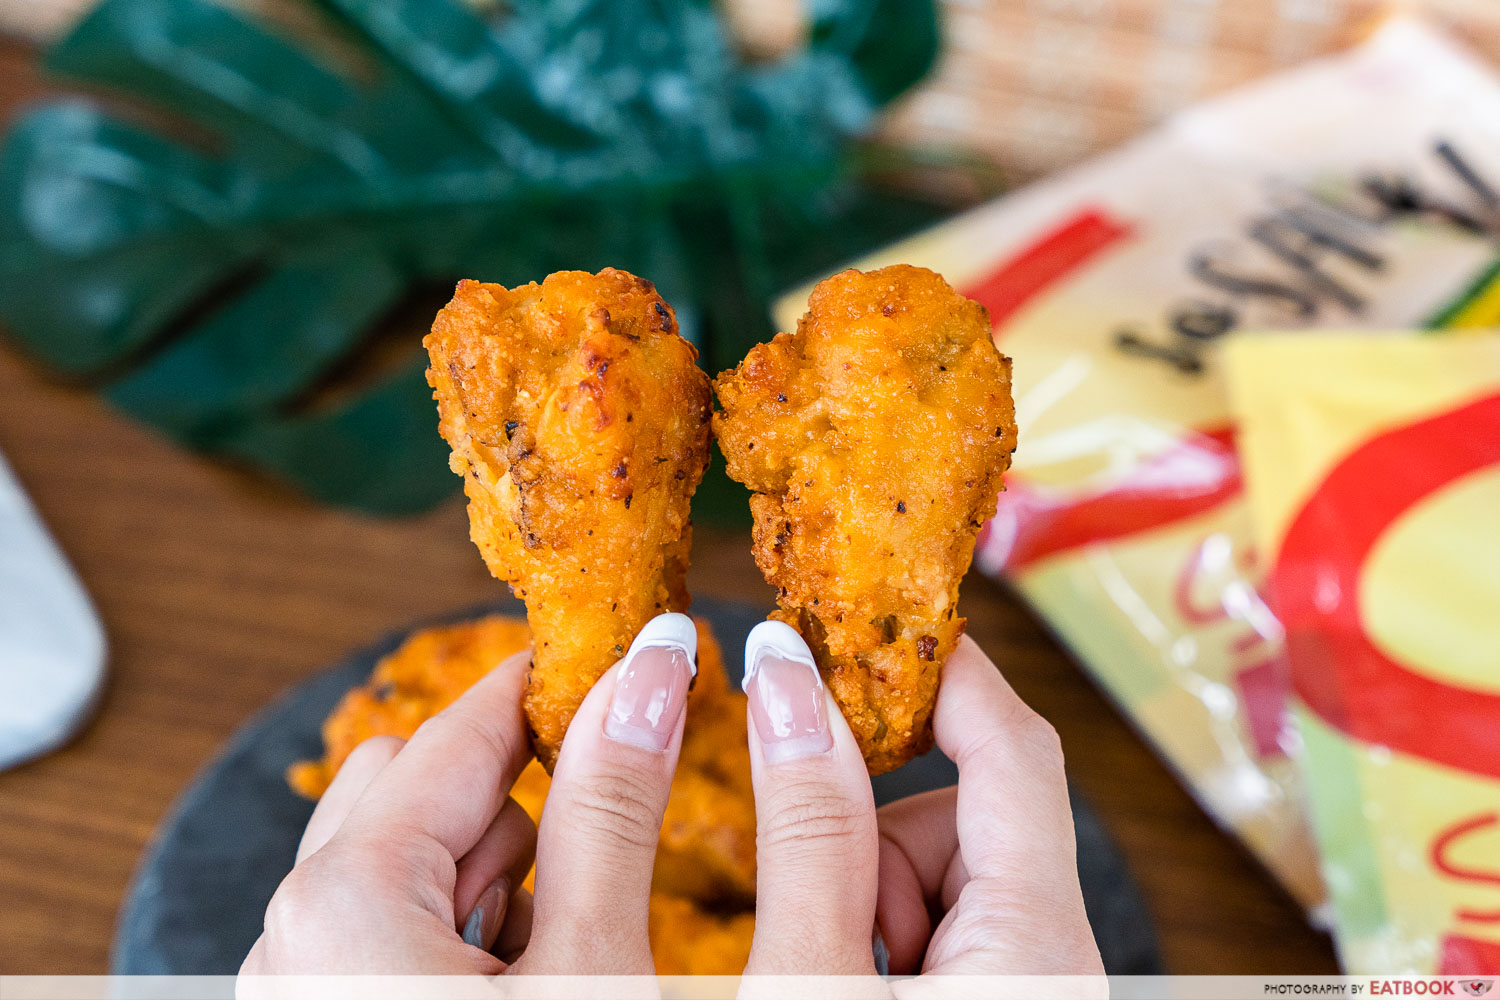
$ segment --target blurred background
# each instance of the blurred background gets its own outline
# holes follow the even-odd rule
[[[712,375],[801,314],[809,283],[849,264],[925,264],[989,308],[1001,351],[1014,356],[1021,446],[963,594],[969,630],[1062,736],[1075,789],[1113,838],[1150,914],[1164,970],[1174,973],[1499,973],[1500,804],[1497,483],[1500,293],[1500,7],[1487,0],[908,0],[400,3],[377,0],[0,0],[0,702],[0,973],[103,973],[131,872],[172,801],[238,727],[279,693],[393,630],[496,600],[500,590],[475,553],[423,374],[420,338],[459,277],[523,284],[558,269],[622,266],[656,282]],[[759,609],[774,603],[751,559],[745,493],[714,467],[695,502],[694,595]]]

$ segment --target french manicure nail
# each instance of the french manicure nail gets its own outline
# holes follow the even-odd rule
[[[665,750],[684,711],[688,689],[696,671],[697,632],[692,620],[687,615],[668,613],[656,617],[646,624],[631,645],[618,670],[614,695],[604,726],[605,735],[616,741],[654,751]]]
[[[767,620],[753,628],[746,641],[746,671],[743,686],[749,698],[751,712],[767,763],[774,764],[827,752],[834,745],[826,714],[823,683],[808,646],[793,628],[781,622]]]
[[[465,923],[462,934],[463,943],[486,950],[498,934],[500,921],[503,915],[503,904],[509,894],[509,880],[502,876],[484,890]]]

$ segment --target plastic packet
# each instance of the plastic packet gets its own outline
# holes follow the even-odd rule
[[[1332,901],[1340,956],[1350,974],[1500,974],[1500,332],[1461,336],[1406,335],[1382,339],[1326,334],[1236,338],[1226,355],[1256,536],[1271,565],[1268,590],[1285,629],[1303,771]]]
[[[979,569],[1012,580],[1223,826],[1235,832],[1300,901],[1312,908],[1325,896],[1286,728],[1287,675],[1281,628],[1260,593],[1263,570],[1253,545],[1221,366],[1221,340],[1233,330],[1332,326],[1375,330],[1427,325],[1480,325],[1500,319],[1500,292],[1490,231],[1500,188],[1500,79],[1418,21],[1392,19],[1356,48],[1278,75],[1190,109],[1128,146],[853,263],[863,269],[901,261],[930,267],[989,308],[998,345],[1013,358],[1020,444],[998,511],[975,551]],[[788,330],[805,307],[808,287],[781,300],[776,319]]]

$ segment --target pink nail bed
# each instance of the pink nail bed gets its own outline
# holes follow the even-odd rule
[[[747,643],[747,689],[751,713],[766,762],[774,764],[828,752],[834,744],[828,723],[823,683],[809,651],[796,631],[780,622],[766,622],[756,627]]]
[[[605,735],[615,741],[655,751],[666,750],[684,712],[688,689],[695,673],[696,631],[690,619],[683,615],[669,614],[659,616],[648,623],[632,645],[617,675],[615,691],[604,725]]]

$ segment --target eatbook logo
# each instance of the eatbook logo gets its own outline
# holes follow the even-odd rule
[[[1494,984],[1492,980],[1470,980],[1462,983],[1462,989],[1468,995],[1475,997],[1479,997],[1487,995],[1491,990]]]

